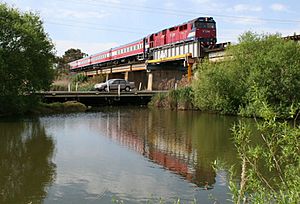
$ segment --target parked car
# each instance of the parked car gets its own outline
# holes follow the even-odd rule
[[[135,88],[135,86],[134,82],[130,82],[124,79],[111,79],[107,81],[102,83],[96,84],[95,83],[94,88],[98,91],[103,91],[118,90],[118,89],[120,85],[120,90],[123,91],[121,90],[129,91]]]

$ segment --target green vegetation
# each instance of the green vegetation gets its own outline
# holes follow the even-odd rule
[[[64,113],[81,112],[85,112],[87,109],[87,107],[83,104],[79,102],[75,101],[66,101],[68,102],[61,103],[57,102],[49,104],[43,103],[39,103],[32,111],[33,113],[38,114],[47,114]]]
[[[269,104],[280,117],[287,117],[289,113],[289,107],[300,102],[300,45],[292,41],[288,41],[281,39],[279,35],[260,35],[253,33],[247,32],[240,37],[240,44],[231,46],[226,50],[227,60],[222,62],[214,63],[207,62],[200,65],[196,74],[197,78],[193,83],[194,99],[194,105],[201,110],[205,110],[216,111],[227,114],[239,114],[245,116],[260,116],[257,111],[263,102]]]
[[[56,91],[66,91],[69,89],[69,85],[72,90],[75,90],[77,86],[78,90],[80,90],[81,86],[81,84],[88,81],[88,77],[86,75],[82,74],[70,73],[70,71],[68,63],[82,58],[87,56],[87,54],[82,52],[78,49],[70,48],[72,49],[67,50],[62,57],[57,57],[56,60],[57,65],[55,71],[55,80],[52,84],[51,86],[51,90]],[[85,87],[81,90],[90,90],[91,86],[87,87],[84,85],[82,86]]]
[[[233,127],[234,139],[241,163],[241,171],[240,180],[234,179],[233,167],[231,168],[230,187],[233,203],[298,203],[300,199],[300,178],[299,174],[300,168],[300,146],[299,142],[300,136],[300,126],[296,124],[299,118],[300,104],[300,45],[292,41],[283,40],[279,35],[263,35],[247,32],[240,37],[240,44],[229,47],[226,51],[227,59],[221,62],[213,63],[207,61],[198,65],[192,87],[180,95],[183,100],[191,101],[194,107],[204,111],[211,111],[226,114],[233,114],[258,118],[257,125],[263,144],[257,145],[251,140],[253,134],[247,126],[241,122]],[[179,91],[169,91],[168,94],[156,96],[152,102],[153,106],[177,108],[180,96]],[[294,125],[289,121],[294,118]]]
[[[53,69],[54,56],[53,51],[54,47],[48,36],[44,31],[43,24],[38,15],[30,12],[23,13],[16,9],[8,7],[6,4],[0,3],[0,105],[0,114],[17,113],[22,113],[35,106],[38,100],[34,97],[27,96],[27,94],[40,90],[47,90],[52,82],[53,78]]]
[[[259,133],[263,142],[262,145],[255,145],[250,141],[251,133],[249,127],[245,124],[241,122],[233,127],[234,138],[242,166],[241,172],[240,183],[235,183],[231,176],[230,187],[234,203],[298,203],[300,199],[300,177],[299,173],[300,167],[300,145],[299,141],[300,135],[300,126],[292,125],[285,122],[279,122],[275,112],[266,104],[258,111],[263,118],[263,121],[257,123]],[[291,117],[295,116],[293,109],[291,112]]]
[[[80,49],[76,49],[72,48],[66,51],[62,57],[57,57],[56,60],[57,65],[56,69],[56,73],[55,73],[58,78],[61,76],[68,75],[69,73],[69,67],[68,63],[69,63],[76,60],[80,59],[87,56],[87,54],[82,52]]]
[[[177,103],[183,100],[191,103],[194,108],[204,111],[218,112],[224,114],[232,114],[252,117],[253,116],[261,117],[257,111],[263,102],[269,104],[278,116],[284,118],[289,116],[289,109],[291,105],[300,103],[300,45],[292,41],[283,40],[279,35],[263,35],[247,32],[240,37],[240,44],[231,46],[225,51],[227,56],[226,60],[219,62],[211,62],[205,61],[198,65],[191,88],[184,88],[183,90],[173,91],[164,96],[160,95],[153,99],[152,105],[172,108],[181,107]],[[184,92],[184,95],[178,94]]]
[[[176,90],[172,90],[165,94],[166,93],[160,93],[154,96],[150,103],[149,104],[150,107],[154,107],[167,108],[181,110],[188,110],[193,108],[192,102],[193,94],[191,87],[183,87],[185,88],[180,88]]]
[[[56,81],[51,85],[51,90],[56,91],[66,91],[69,89],[69,85],[71,91],[89,91],[94,90],[94,85],[97,83],[103,82],[104,81],[104,77],[103,75],[99,75],[91,77],[88,77],[83,74],[78,73],[69,76],[65,76],[64,80]]]

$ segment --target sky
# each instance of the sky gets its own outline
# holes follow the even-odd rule
[[[80,49],[84,52],[90,55],[117,46],[138,40],[150,34],[188,21],[198,17],[206,16],[210,16],[215,19],[217,26],[217,39],[218,43],[227,42],[237,43],[240,35],[247,31],[251,31],[259,33],[280,33],[284,36],[296,34],[300,34],[300,5],[299,0],[279,0],[275,1],[267,0],[171,0],[50,0],[0,0],[1,3],[6,3],[22,11],[31,11],[39,14],[44,23],[45,30],[54,43],[56,48],[56,54],[59,56],[63,55],[65,51],[71,48]]]

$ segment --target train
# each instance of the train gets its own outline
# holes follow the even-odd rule
[[[203,47],[207,47],[215,45],[217,41],[216,34],[216,23],[213,17],[199,17],[185,23],[171,27],[149,35],[143,38],[133,42],[113,48],[104,51],[69,63],[70,69],[72,71],[78,71],[85,70],[90,68],[99,67],[97,68],[106,67],[110,65],[115,65],[135,62],[145,60],[149,60],[153,58],[153,51],[162,47],[180,43],[188,42],[193,41],[199,41]]]

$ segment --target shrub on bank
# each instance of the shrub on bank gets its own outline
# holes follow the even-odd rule
[[[194,100],[194,105],[201,110],[216,111],[227,114],[239,114],[245,116],[260,116],[258,110],[263,103],[267,103],[275,110],[276,114],[282,117],[287,117],[289,113],[289,109],[292,104],[298,104],[300,101],[300,45],[292,41],[283,40],[279,35],[260,35],[248,32],[244,34],[240,37],[240,44],[231,46],[226,50],[227,60],[215,63],[207,62],[199,65],[196,75],[197,77],[193,84]]]
[[[167,93],[160,93],[155,95],[152,99],[149,105],[153,107],[164,108],[174,109],[181,110],[186,110],[194,108],[192,103],[193,93],[191,87],[186,87],[184,88],[180,88],[176,90],[172,90]]]
[[[67,85],[57,84],[52,84],[50,88],[51,91],[68,91],[68,86]]]
[[[233,203],[261,203],[299,203],[300,197],[300,178],[299,174],[300,168],[299,162],[300,162],[299,150],[300,146],[299,140],[300,134],[300,128],[293,116],[298,113],[292,107],[290,110],[291,115],[294,120],[294,127],[288,122],[283,120],[279,120],[269,105],[265,103],[256,111],[261,112],[262,120],[256,121],[258,132],[263,142],[260,144],[256,144],[251,141],[252,133],[249,127],[245,123],[241,121],[232,128],[234,140],[241,166],[240,181],[238,182],[233,178],[234,172],[230,171],[230,177],[229,188],[232,194]]]
[[[46,114],[63,113],[82,112],[84,112],[87,110],[87,107],[83,104],[79,102],[75,101],[66,101],[68,102],[61,103],[57,102],[48,104],[46,103],[40,103],[32,112],[36,114]]]

